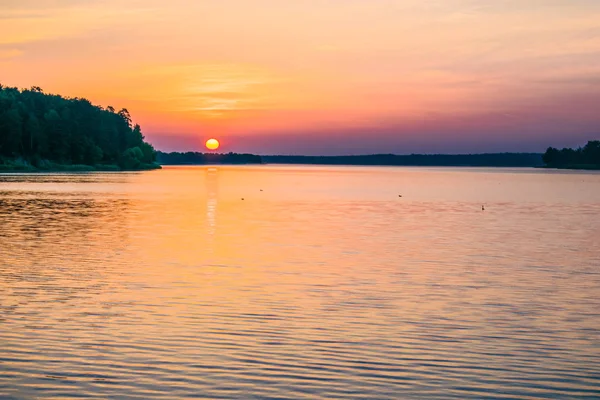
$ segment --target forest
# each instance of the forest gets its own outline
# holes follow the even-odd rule
[[[345,156],[306,156],[284,155],[259,155],[230,153],[224,154],[190,152],[184,153],[165,153],[158,151],[157,160],[160,164],[167,165],[242,164],[295,164],[338,165],[413,166],[454,166],[493,167],[534,167],[543,165],[541,154],[537,153],[509,153],[487,154],[448,155],[421,155],[417,154],[409,155],[382,154]]]
[[[128,110],[124,108],[119,111],[110,106],[105,108],[92,104],[89,100],[82,98],[66,98],[59,95],[44,93],[41,88],[20,89],[0,85],[0,170],[23,170],[27,171],[44,170],[136,170],[161,168],[156,162],[156,152],[152,145],[145,141],[139,124],[134,124]]]
[[[452,167],[456,166],[475,167],[534,167],[543,165],[541,154],[537,153],[492,153],[490,154],[414,154],[406,155],[384,154],[341,156],[295,156],[291,155],[269,156],[262,156],[263,161],[267,163],[286,164],[309,164],[342,165],[405,166],[443,166]]]
[[[157,156],[157,161],[163,165],[195,165],[218,164],[261,164],[262,160],[261,156],[250,154],[226,153],[225,154],[213,153],[185,152],[176,152],[166,153],[158,151]]]
[[[558,149],[551,147],[549,147],[542,157],[546,167],[552,168],[575,169],[600,169],[600,140],[593,140],[595,141],[590,141],[582,148],[580,147],[576,149],[568,148]]]

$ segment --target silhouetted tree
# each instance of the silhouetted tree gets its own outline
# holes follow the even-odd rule
[[[143,164],[153,163],[156,159],[156,153],[153,147],[145,142],[140,125],[134,125],[129,111],[124,108],[117,113],[113,107],[109,106],[105,109],[91,104],[90,100],[78,98],[65,98],[57,95],[45,94],[41,88],[36,86],[24,90],[0,85],[0,157],[11,158],[20,158],[34,165],[45,164],[44,160],[51,162],[65,164],[119,164],[128,168],[136,168]]]
[[[227,154],[190,152],[183,153],[175,152],[169,153],[157,152],[157,159],[159,163],[169,165],[192,165],[215,164],[261,164],[262,160],[261,156],[250,154],[227,153]]]
[[[550,167],[562,168],[569,167],[581,167],[585,166],[596,167],[600,167],[600,141],[596,140],[594,141],[590,141],[582,148],[574,149],[568,148],[564,148],[560,150],[552,147],[548,148],[543,156],[543,160],[546,165]]]
[[[596,140],[597,141],[589,141],[583,149],[582,154],[584,159],[587,164],[600,165],[600,141]]]

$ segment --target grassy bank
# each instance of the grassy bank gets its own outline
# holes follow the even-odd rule
[[[141,163],[134,167],[128,168],[122,168],[118,165],[112,164],[98,164],[94,165],[76,164],[60,164],[44,160],[34,165],[22,159],[12,159],[0,158],[0,172],[60,172],[107,172],[130,171],[137,171],[161,169],[160,165],[156,163],[146,164],[148,163]]]

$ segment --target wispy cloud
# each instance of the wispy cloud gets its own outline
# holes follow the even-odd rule
[[[570,129],[574,121],[560,110],[569,109],[568,99],[586,99],[581,109],[591,110],[600,106],[594,94],[600,74],[600,0],[438,0],[434,1],[412,0],[308,0],[304,1],[252,0],[195,1],[181,0],[0,0],[0,59],[4,83],[24,86],[39,85],[51,91],[90,98],[100,103],[126,106],[152,129],[169,125],[183,134],[196,132],[199,126],[229,132],[278,132],[282,135],[302,129],[315,131],[336,129],[340,132],[367,124],[390,127],[380,130],[389,136],[405,122],[433,115],[445,116],[428,120],[442,129],[446,121],[468,120],[470,116],[497,116],[500,109],[513,115],[507,120],[497,117],[477,118],[481,132],[494,132],[494,121],[513,121],[507,129],[518,131],[519,109],[527,109],[527,123],[544,128],[548,114],[561,117],[553,120],[553,129]],[[600,118],[585,114],[586,123],[600,123]],[[422,125],[415,124],[413,135],[418,135]],[[535,108],[548,98],[557,100]]]
[[[23,53],[21,50],[17,49],[7,48],[9,49],[4,49],[0,48],[0,61],[5,60],[7,60],[15,58],[19,56]]]
[[[155,16],[154,9],[146,7],[124,8],[117,8],[103,1],[96,1],[92,0],[85,3],[72,1],[52,2],[27,2],[9,5],[0,11],[0,45],[30,43],[34,42],[56,40],[82,35],[91,31],[105,29],[134,21],[139,22],[146,17]]]

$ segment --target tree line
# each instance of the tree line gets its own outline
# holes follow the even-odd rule
[[[551,147],[549,147],[543,156],[543,160],[547,167],[556,168],[581,168],[600,169],[600,143],[599,139],[594,141],[589,141],[584,147],[580,147],[576,149],[568,148],[558,149]]]
[[[50,169],[58,165],[114,166],[121,169],[136,169],[151,168],[155,166],[156,153],[152,145],[145,142],[140,126],[133,123],[128,110],[124,108],[119,111],[110,106],[105,108],[92,104],[89,100],[82,98],[66,98],[59,95],[47,94],[39,87],[21,90],[17,88],[0,85],[0,164],[24,165],[42,169]]]
[[[384,154],[339,156],[303,156],[285,155],[263,156],[262,158],[266,163],[289,164],[312,164],[335,165],[398,166],[449,166],[490,167],[534,167],[543,165],[540,153],[493,153],[491,154],[416,154],[406,155]]]
[[[157,160],[160,164],[167,165],[195,165],[218,164],[262,164],[262,157],[258,155],[249,154],[227,153],[223,154],[217,153],[181,152],[175,152],[167,153],[158,151],[157,156]]]

